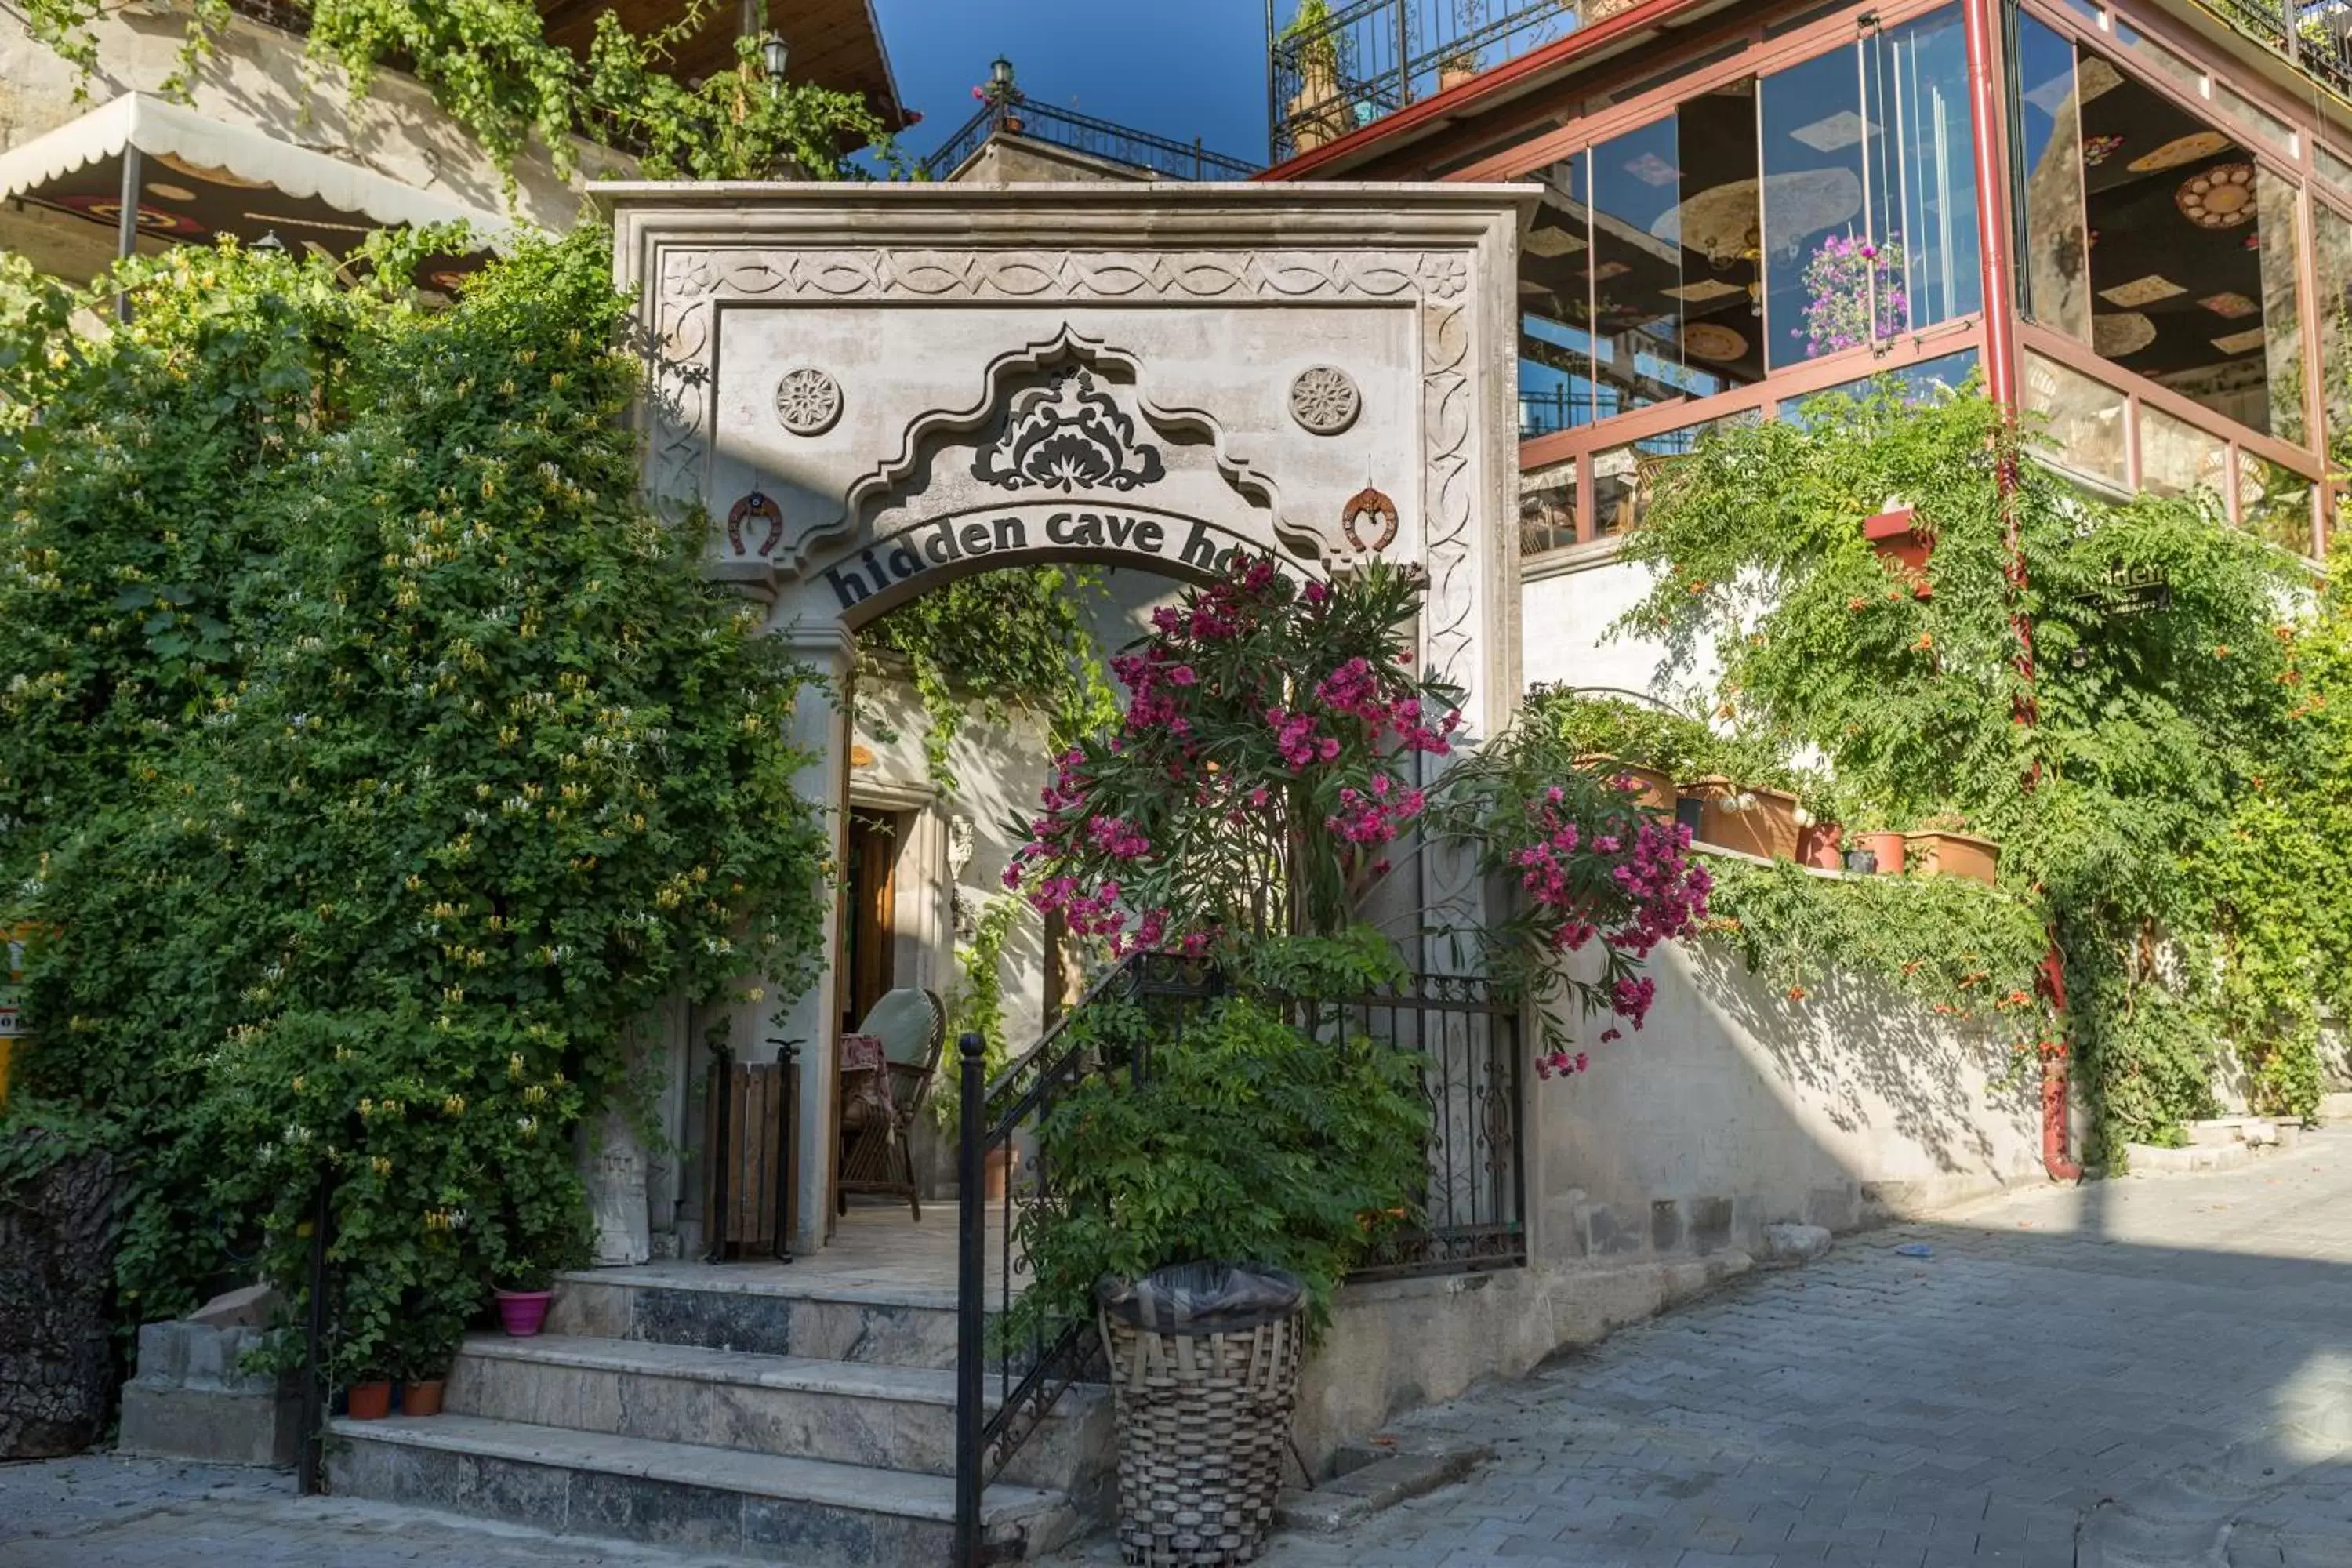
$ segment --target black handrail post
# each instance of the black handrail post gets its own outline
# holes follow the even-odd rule
[[[327,1412],[327,1371],[323,1363],[327,1320],[327,1253],[332,1224],[332,1184],[329,1170],[322,1167],[314,1201],[308,1276],[305,1373],[301,1405],[301,1444],[298,1471],[299,1495],[314,1497],[322,1489],[323,1431]]]
[[[956,1560],[959,1568],[979,1568],[982,1559],[982,1515],[985,1308],[985,1205],[984,1144],[988,1136],[985,1043],[979,1032],[966,1032],[960,1037],[959,1162],[959,1283],[957,1380]]]
[[[775,1229],[773,1253],[778,1263],[793,1263],[790,1218],[791,1171],[797,1146],[798,1097],[798,1040],[770,1041],[778,1046],[777,1063],[782,1080],[778,1131],[774,1152],[775,1164],[774,1196]]]
[[[728,1163],[731,1152],[728,1137],[730,1055],[723,1046],[714,1046],[709,1075],[708,1139],[706,1157],[710,1175],[709,1200],[706,1215],[707,1246],[704,1261],[711,1265],[724,1262],[727,1233]]]

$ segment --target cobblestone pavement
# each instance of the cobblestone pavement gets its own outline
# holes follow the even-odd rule
[[[1334,1537],[1284,1536],[1263,1560],[1273,1568],[1411,1568],[1552,1562],[1580,1568],[2352,1568],[2352,1128],[2228,1174],[2155,1178],[2034,1190],[1928,1223],[1844,1239],[1825,1263],[1758,1277],[1545,1371],[1401,1421],[1400,1437],[1481,1441],[1498,1456],[1470,1479]],[[371,1503],[295,1498],[285,1478],[223,1468],[92,1458],[0,1468],[0,1568],[381,1568],[430,1562],[445,1568],[715,1568],[716,1560],[493,1527]],[[1100,1541],[1076,1560],[1116,1561]]]
[[[1263,1560],[1274,1568],[1557,1563],[1585,1568],[1782,1568],[1824,1563],[1853,1568],[2346,1568],[2352,1563],[2352,1128],[2317,1135],[2236,1173],[2036,1189],[1923,1224],[1843,1239],[1824,1263],[1744,1279],[1717,1297],[1613,1337],[1524,1383],[1494,1387],[1399,1423],[1401,1437],[1453,1436],[1491,1445],[1497,1458],[1469,1479],[1336,1537],[1284,1537]]]

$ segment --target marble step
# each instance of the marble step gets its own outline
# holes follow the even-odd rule
[[[448,1377],[446,1406],[454,1414],[950,1477],[955,1466],[955,1389],[952,1371],[704,1349],[700,1347],[583,1336],[475,1334],[466,1341]],[[1004,1479],[1090,1499],[1107,1483],[1114,1440],[1108,1390],[1098,1384],[1069,1388],[1010,1462]]]
[[[333,1493],[502,1520],[554,1531],[839,1568],[897,1568],[950,1561],[953,1537],[953,1480],[948,1478],[446,1414],[425,1417],[331,1422],[327,1471]],[[1035,1489],[1000,1483],[984,1494],[982,1524],[992,1555],[1001,1561],[1034,1560],[1070,1538],[1076,1521],[1062,1499]]]
[[[670,1264],[638,1268],[577,1271],[559,1276],[545,1330],[550,1332],[841,1362],[951,1371],[957,1358],[957,1305],[955,1289],[845,1282],[814,1270],[796,1272],[792,1267]]]

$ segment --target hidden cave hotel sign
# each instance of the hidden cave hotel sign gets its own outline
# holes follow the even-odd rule
[[[1011,565],[1086,561],[1198,581],[1240,555],[1268,554],[1297,575],[1333,575],[1377,555],[1426,573],[1427,605],[1418,634],[1427,665],[1467,691],[1465,721],[1483,733],[1503,719],[1517,686],[1515,301],[1516,242],[1528,192],[1509,186],[1143,184],[606,184],[595,190],[614,223],[617,279],[636,300],[652,382],[642,413],[646,488],[673,517],[708,525],[710,572],[766,603],[770,626],[820,672],[846,676],[855,631],[899,603],[962,575]],[[819,992],[747,1004],[733,1038],[800,1037],[804,1096],[799,1214],[803,1232],[824,1212],[833,1006]],[[803,787],[831,805],[845,798],[847,726],[831,696],[812,694],[797,726],[816,763]],[[1429,870],[1423,894],[1437,904],[1471,899],[1467,872]]]

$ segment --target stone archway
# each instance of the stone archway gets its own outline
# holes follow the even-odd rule
[[[1429,582],[1422,645],[1428,666],[1469,693],[1465,718],[1475,734],[1506,718],[1518,688],[1515,383],[1517,234],[1531,195],[1522,188],[1461,185],[621,185],[595,188],[615,222],[618,279],[636,298],[655,376],[645,421],[647,489],[677,515],[709,517],[712,572],[768,603],[772,628],[828,678],[846,678],[856,628],[926,588],[998,565],[1090,559],[1200,577],[1235,550],[1319,574],[1375,554],[1420,564]],[[740,1009],[737,1039],[804,1038],[798,1246],[814,1246],[829,1191],[821,1131],[831,1115],[833,1022],[822,988]],[[813,694],[795,728],[814,757],[802,786],[839,817],[847,781],[847,720],[838,701]],[[1424,854],[1417,896],[1444,920],[1475,921],[1478,891],[1467,865]]]

